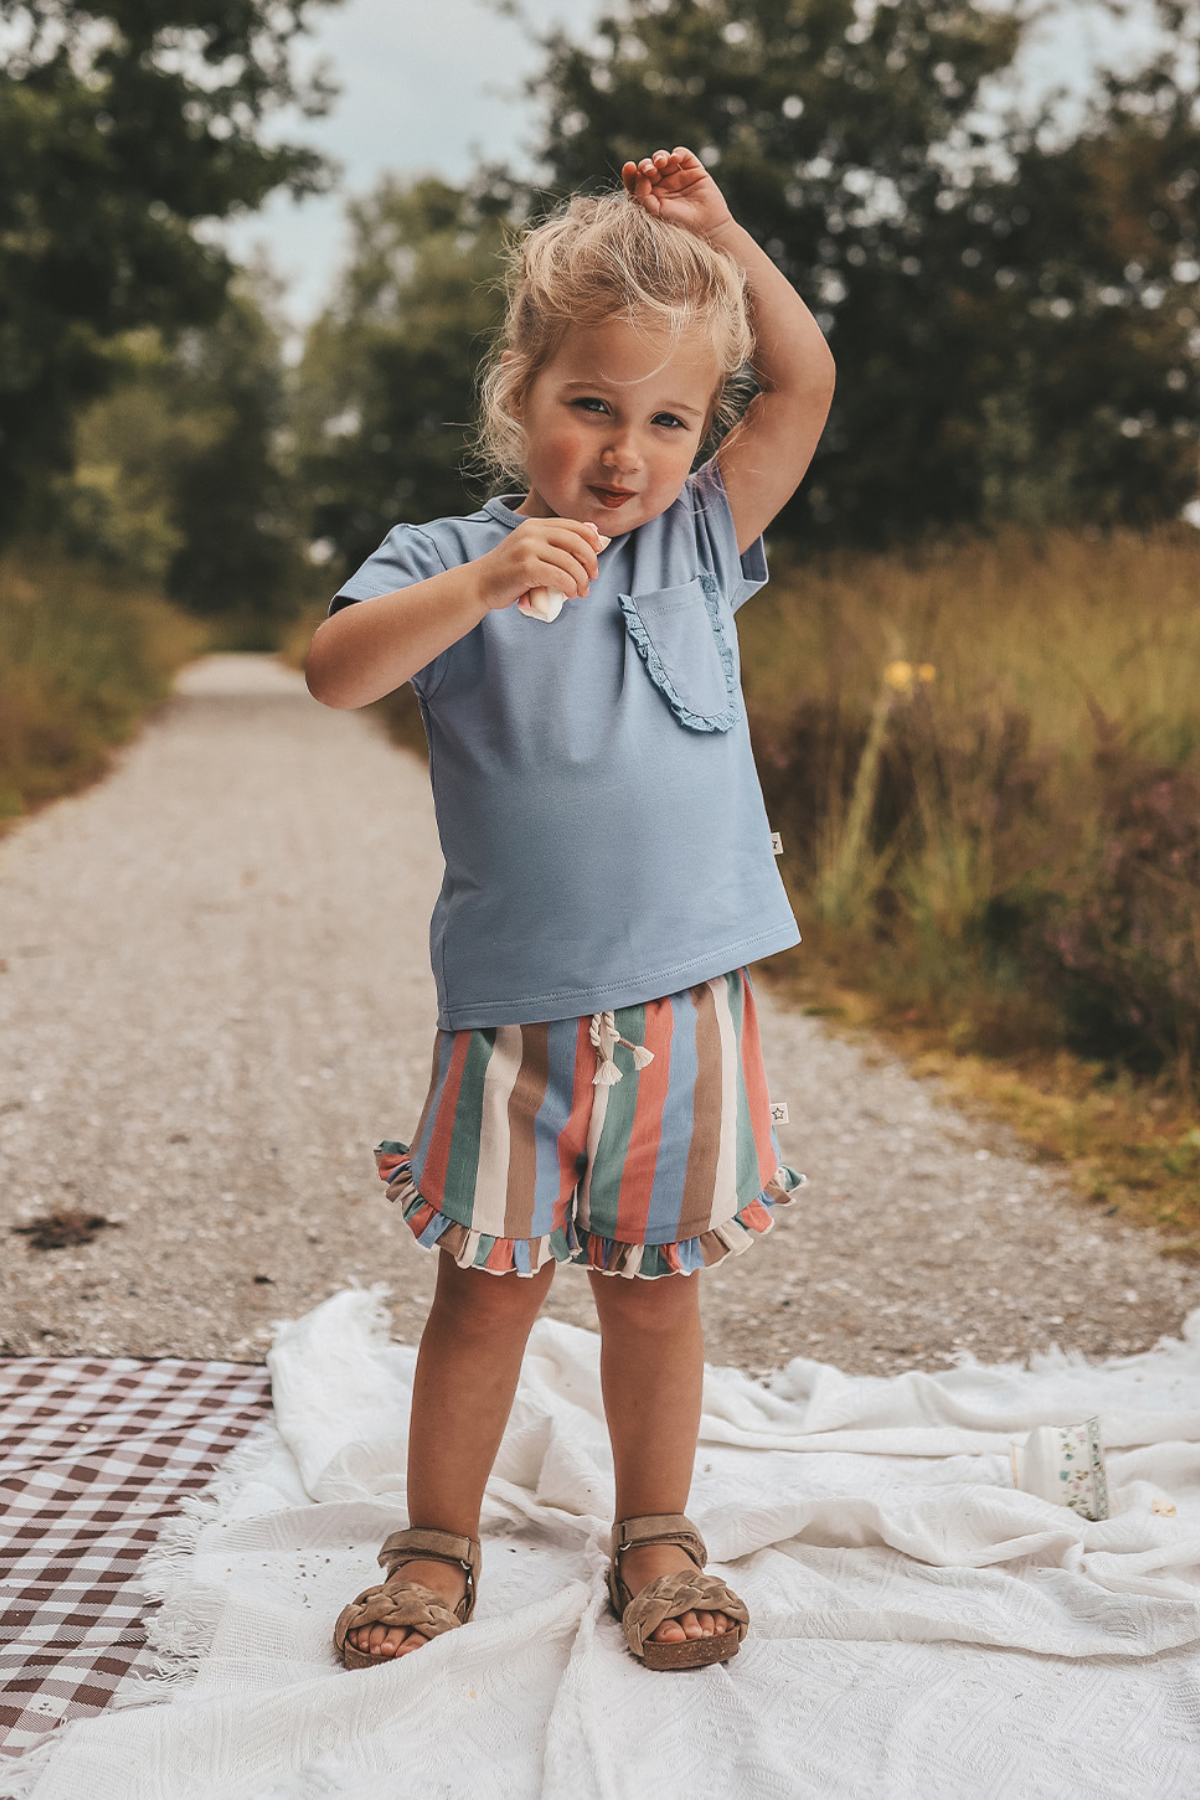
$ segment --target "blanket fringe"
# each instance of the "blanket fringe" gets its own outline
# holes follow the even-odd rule
[[[249,1479],[270,1465],[278,1450],[279,1435],[272,1419],[261,1420],[243,1442],[225,1457],[215,1478],[201,1494],[183,1498],[179,1512],[166,1521],[139,1569],[135,1585],[158,1609],[147,1621],[147,1648],[149,1663],[133,1670],[109,1702],[110,1708],[144,1705],[168,1699],[190,1687],[210,1646],[227,1599],[197,1581],[192,1573],[202,1533],[228,1516]]]

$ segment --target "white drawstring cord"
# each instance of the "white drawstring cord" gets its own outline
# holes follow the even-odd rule
[[[614,1013],[607,1011],[592,1015],[589,1036],[598,1057],[597,1071],[593,1079],[593,1085],[611,1086],[622,1080],[622,1072],[616,1065],[613,1052],[616,1044],[622,1044],[631,1051],[635,1069],[640,1070],[653,1061],[654,1053],[644,1047],[632,1043],[617,1032]]]

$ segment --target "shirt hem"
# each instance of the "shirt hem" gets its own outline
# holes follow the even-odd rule
[[[644,1003],[671,994],[802,942],[801,935],[794,918],[786,923],[681,963],[667,966],[621,983],[559,991],[506,1002],[484,1003],[474,1006],[439,1007],[438,1029],[453,1031],[488,1028],[501,1025],[551,1022]]]

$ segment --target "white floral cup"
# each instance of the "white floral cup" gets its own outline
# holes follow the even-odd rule
[[[1109,1518],[1108,1486],[1098,1416],[1065,1427],[1043,1426],[1031,1430],[1023,1446],[1011,1445],[1014,1487],[1067,1507],[1093,1522]]]

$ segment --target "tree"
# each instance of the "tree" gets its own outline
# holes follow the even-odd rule
[[[498,256],[518,191],[492,168],[476,193],[430,177],[405,187],[389,179],[349,210],[353,239],[351,256],[335,301],[310,330],[299,374],[296,411],[299,462],[312,506],[314,535],[330,540],[348,566],[357,565],[399,518],[429,518],[463,511],[463,470],[474,412],[476,371],[503,309]],[[522,192],[514,207],[519,215],[528,200]]]
[[[716,172],[734,211],[817,311],[839,364],[839,394],[813,472],[776,527],[804,538],[879,544],[929,529],[1002,519],[1145,522],[1174,514],[1196,492],[1200,383],[1197,379],[1197,193],[1200,139],[1194,64],[1200,9],[1184,0],[1156,0],[1165,45],[1140,68],[1107,76],[1078,132],[1057,128],[1053,96],[1028,120],[1010,108],[994,130],[979,123],[982,85],[1009,70],[1033,13],[1024,0],[1003,14],[954,0],[886,0],[868,14],[852,0],[630,0],[601,19],[587,47],[558,30],[540,39],[546,58],[527,90],[545,111],[542,153],[551,174],[546,199],[617,182],[622,162],[663,144],[689,143]]]
[[[111,392],[94,402],[78,420],[74,471],[54,484],[55,528],[68,550],[162,582],[171,596],[201,616],[236,615],[265,636],[304,599],[303,517],[286,445],[284,379],[279,332],[269,316],[274,298],[264,275],[240,274],[215,322],[182,332],[171,344],[146,327],[120,341],[121,375]]]
[[[317,0],[0,0],[0,19],[10,44],[0,80],[0,232],[5,252],[0,269],[0,533],[10,533],[54,472],[70,466],[73,419],[80,406],[109,387],[121,367],[120,336],[145,325],[169,334],[214,321],[221,313],[233,269],[223,250],[197,236],[194,226],[255,208],[278,186],[300,195],[324,184],[323,159],[302,144],[263,142],[263,122],[284,106],[311,117],[325,109],[331,90],[323,75],[300,77],[294,66],[295,43]]]

